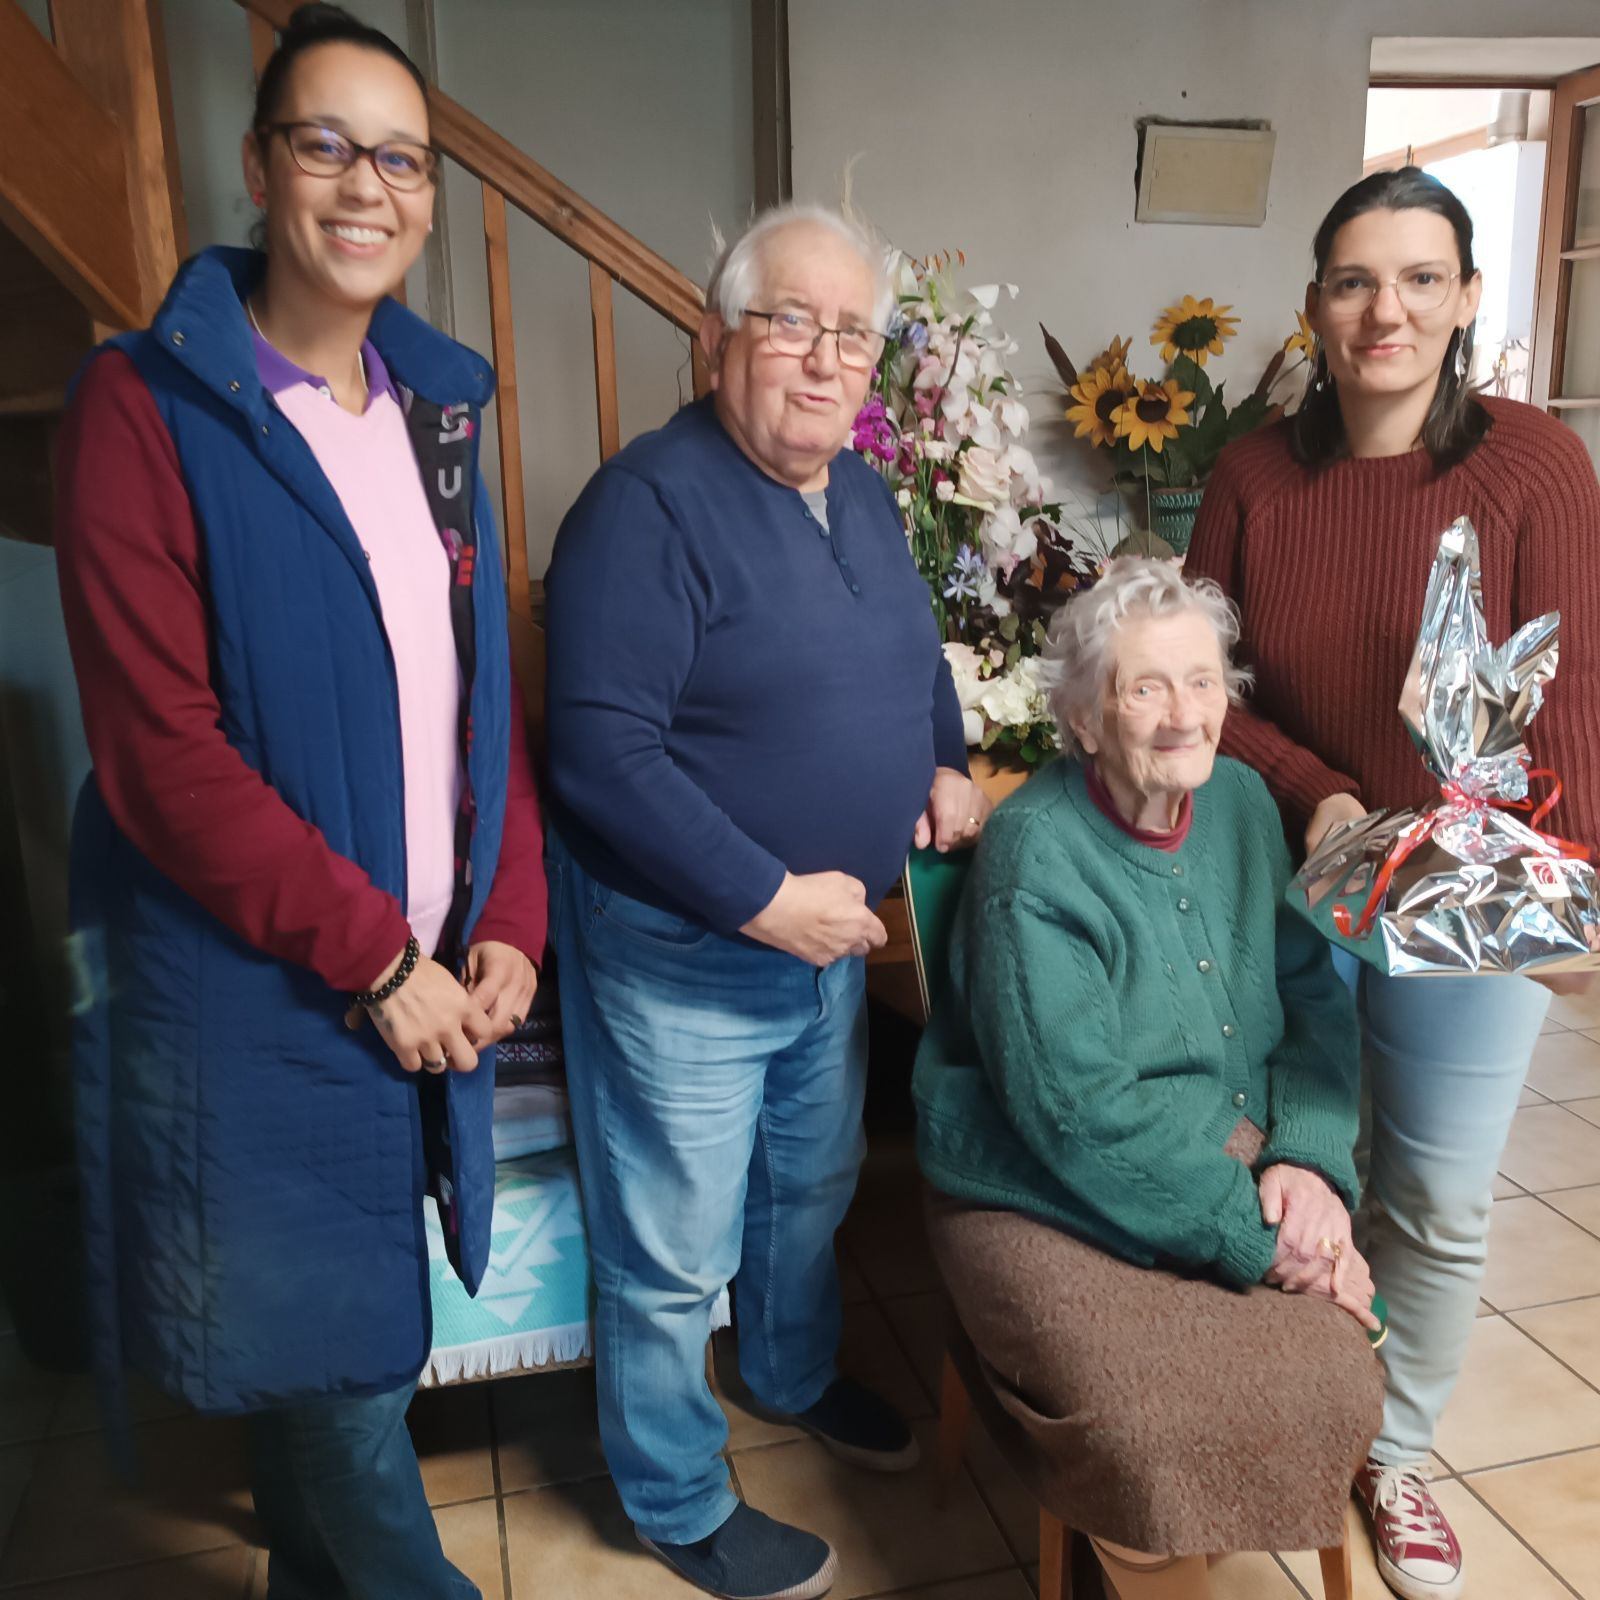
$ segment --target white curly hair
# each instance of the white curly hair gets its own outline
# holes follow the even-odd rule
[[[1142,557],[1121,557],[1111,560],[1098,582],[1067,600],[1052,617],[1042,655],[1050,669],[1049,708],[1058,728],[1063,753],[1083,754],[1073,723],[1099,728],[1105,692],[1115,667],[1115,641],[1120,628],[1129,620],[1195,613],[1205,617],[1216,633],[1224,665],[1224,681],[1230,703],[1238,704],[1253,675],[1232,663],[1231,653],[1241,634],[1237,609],[1213,580],[1187,581],[1171,561]]]
[[[895,252],[866,224],[851,214],[812,203],[789,201],[763,211],[731,242],[725,241],[718,230],[712,230],[716,254],[706,292],[707,307],[716,310],[729,330],[737,329],[761,286],[762,250],[764,242],[781,229],[796,224],[811,224],[830,230],[850,245],[872,271],[874,288],[873,326],[888,333],[895,306],[893,271]]]

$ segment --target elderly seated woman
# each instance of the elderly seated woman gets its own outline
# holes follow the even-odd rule
[[[1027,1436],[1040,1500],[1067,1525],[1093,1537],[1107,1566],[1178,1566],[1202,1595],[1204,1553],[1338,1547],[1353,1475],[1379,1425],[1383,1382],[1371,1346],[1373,1283],[1351,1240],[1358,1073],[1357,1017],[1321,938],[1282,902],[1291,868],[1278,813],[1258,775],[1217,753],[1220,727],[1246,676],[1228,662],[1238,623],[1214,584],[1188,584],[1170,563],[1123,558],[1057,614],[1046,649],[1058,679],[1051,701],[1066,753],[995,812],[981,840],[952,938],[949,975],[917,1056],[918,1156],[932,1187],[929,1238],[992,1397]]]

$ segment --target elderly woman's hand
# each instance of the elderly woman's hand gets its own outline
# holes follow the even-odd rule
[[[975,842],[993,807],[981,788],[966,775],[954,769],[940,767],[936,771],[925,812],[918,818],[914,835],[914,846],[920,849],[932,844],[941,852]]]
[[[1289,1292],[1318,1294],[1334,1300],[1366,1327],[1374,1330],[1380,1325],[1370,1310],[1373,1288],[1368,1266],[1353,1244],[1350,1215],[1341,1199],[1321,1176],[1304,1168],[1281,1162],[1261,1173],[1258,1190],[1264,1223],[1278,1228],[1277,1252],[1265,1280]]]

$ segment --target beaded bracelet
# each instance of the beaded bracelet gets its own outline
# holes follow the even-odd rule
[[[370,1006],[388,999],[405,983],[416,967],[421,955],[420,945],[413,934],[408,939],[398,967],[392,976],[382,986],[354,994],[354,1002],[363,1006]]]

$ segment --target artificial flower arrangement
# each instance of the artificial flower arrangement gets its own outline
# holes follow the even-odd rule
[[[882,471],[902,511],[912,555],[928,587],[960,699],[968,744],[1035,763],[1058,748],[1040,652],[1049,615],[1065,596],[1098,576],[1099,560],[1073,539],[1025,444],[1030,417],[1005,361],[1018,347],[995,328],[992,313],[1003,292],[1015,297],[1014,284],[959,289],[950,274],[950,254],[919,261],[902,255],[896,266],[898,319],[877,371],[873,391],[855,421],[853,447]]]
[[[1271,399],[1289,353],[1300,350],[1303,366],[1313,353],[1314,338],[1302,315],[1299,329],[1271,359],[1253,390],[1234,407],[1225,403],[1223,382],[1213,383],[1206,369],[1209,356],[1220,356],[1240,325],[1229,305],[1185,295],[1180,302],[1165,309],[1154,324],[1149,343],[1159,347],[1165,370],[1161,376],[1141,380],[1130,371],[1131,339],[1116,338],[1082,370],[1076,368],[1058,341],[1041,325],[1046,349],[1067,390],[1066,419],[1074,425],[1075,436],[1109,452],[1114,483],[1143,487],[1148,494],[1202,487],[1226,444],[1268,421],[1282,409]]]

